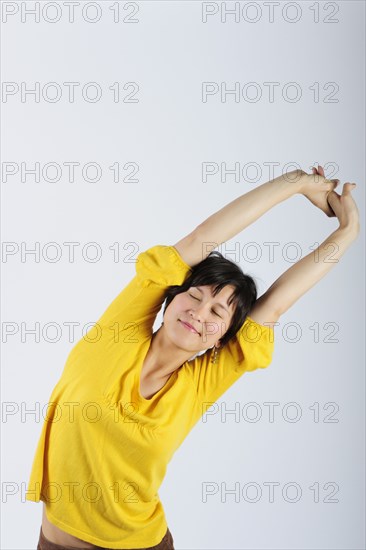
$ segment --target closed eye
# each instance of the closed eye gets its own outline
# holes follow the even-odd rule
[[[200,301],[199,298],[196,297],[190,294],[188,295],[190,296],[194,299]],[[216,311],[212,309],[212,311],[213,313],[221,318],[221,317]]]

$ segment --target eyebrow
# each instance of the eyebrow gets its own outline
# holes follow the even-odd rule
[[[217,302],[217,306],[221,307],[222,308],[229,314],[230,314],[228,310],[224,305],[219,302]],[[204,292],[200,289],[202,288],[198,286],[194,287],[199,290],[202,294]]]

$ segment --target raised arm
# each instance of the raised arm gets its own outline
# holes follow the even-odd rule
[[[315,250],[286,271],[257,301],[249,316],[259,323],[274,322],[298,299],[327,273],[336,263],[357,236],[359,231],[358,214],[357,207],[350,193],[354,184],[345,183],[341,198],[334,190],[340,180],[327,180],[324,176],[324,170],[320,167],[316,174],[307,174],[301,170],[296,170],[276,178],[237,198],[209,217],[188,235],[174,245],[183,259],[188,265],[193,266],[205,258],[210,251],[237,234],[256,220],[272,207],[296,194],[302,194],[330,217],[337,216],[340,226]]]
[[[308,174],[301,170],[294,170],[269,181],[238,197],[210,216],[199,225],[189,234],[173,245],[187,264],[193,266],[205,259],[212,250],[236,235],[255,221],[274,206],[296,194],[303,194],[315,205],[321,209],[329,216],[335,216],[326,200],[326,194],[336,187],[338,180],[327,180],[324,176],[317,174]]]
[[[302,171],[296,170],[271,180],[240,196],[210,216],[199,225],[189,234],[174,245],[183,259],[188,265],[193,266],[205,259],[212,250],[236,235],[259,218],[266,212],[279,203],[301,192],[301,177]]]
[[[360,228],[359,223],[359,215],[357,206],[351,194],[354,184],[344,183],[341,197],[334,190],[329,193],[328,201],[339,222],[339,226],[319,247],[297,262],[282,274],[256,302],[253,309],[253,316],[266,316],[267,303],[270,303],[272,308],[277,312],[277,318],[286,311],[303,295],[330,271],[339,261],[348,248],[358,236]]]

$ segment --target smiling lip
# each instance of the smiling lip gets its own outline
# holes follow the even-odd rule
[[[198,331],[195,330],[190,324],[183,321],[180,322],[187,328],[187,329],[196,334],[199,334]]]

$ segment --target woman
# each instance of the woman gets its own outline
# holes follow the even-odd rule
[[[168,463],[189,432],[211,405],[246,372],[266,367],[271,363],[274,344],[273,323],[332,268],[359,234],[358,210],[351,193],[356,184],[344,183],[341,197],[334,190],[340,180],[326,180],[321,166],[310,174],[297,170],[274,179],[239,197],[208,218],[188,235],[174,245],[156,245],[138,255],[135,276],[109,306],[98,321],[70,352],[60,379],[53,391],[34,460],[26,499],[44,503],[38,550],[59,550],[67,548],[174,549],[173,540],[158,493]],[[329,217],[337,217],[339,226],[321,245],[290,268],[258,299],[255,282],[236,265],[216,251],[204,251],[204,244],[217,246],[236,235],[271,208],[294,194],[302,194]],[[163,323],[158,331],[152,332],[154,321],[165,300]],[[326,262],[330,242],[333,262]]]

